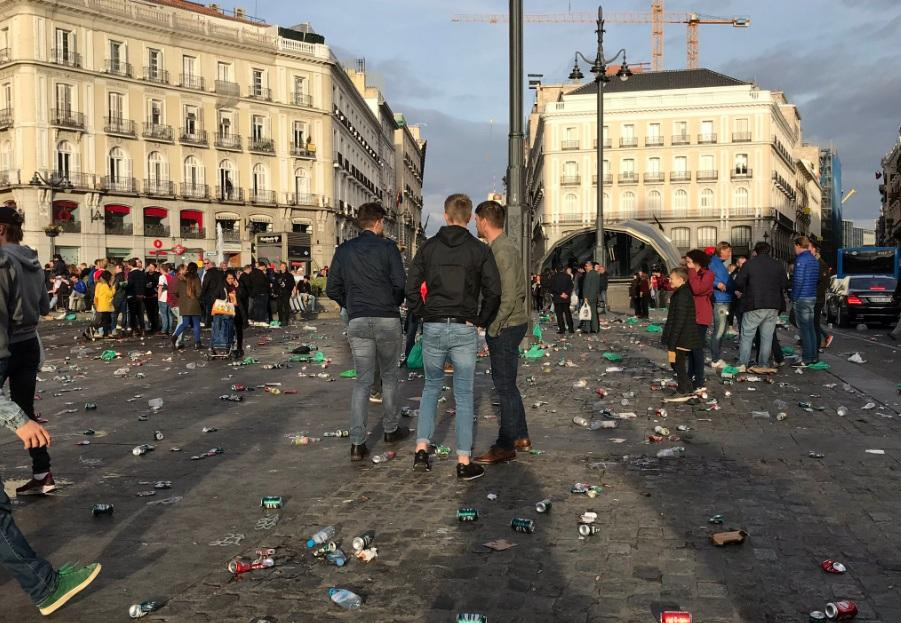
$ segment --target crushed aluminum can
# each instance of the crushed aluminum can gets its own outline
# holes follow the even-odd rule
[[[283,501],[281,496],[264,496],[261,499],[260,507],[267,509],[279,509],[282,507]]]
[[[808,458],[820,459],[824,458],[824,454],[816,451],[811,450],[808,454]]]
[[[224,401],[241,402],[244,400],[243,396],[235,394],[224,394],[219,396],[219,399]]]
[[[460,507],[457,512],[457,518],[459,522],[473,522],[477,520],[479,515],[478,510],[474,508],[470,507]]]
[[[719,525],[723,524],[725,519],[722,514],[715,514],[708,519],[708,523],[713,524]]]
[[[172,481],[157,481],[153,484],[154,488],[159,490],[166,489],[170,489],[172,486]]]
[[[132,453],[135,456],[141,456],[154,449],[154,446],[147,444],[143,444],[133,448]]]
[[[535,527],[535,523],[533,520],[525,518],[513,518],[511,521],[511,527],[514,531],[529,534],[534,533]]]
[[[164,439],[164,434],[160,431],[158,430],[154,432],[154,436],[155,440],[159,441]]]
[[[541,513],[545,513],[551,510],[552,505],[552,501],[548,498],[536,503],[536,512]]]
[[[332,541],[328,541],[315,548],[312,552],[313,556],[317,558],[325,558],[328,554],[333,552],[337,550],[337,545]]]
[[[822,562],[820,566],[825,571],[829,573],[837,574],[841,574],[846,573],[847,569],[845,565],[839,562],[828,559]]]
[[[655,412],[656,417],[663,418],[667,418],[668,416],[667,410],[664,408],[657,408]]]
[[[581,536],[585,537],[600,533],[601,531],[601,527],[594,524],[590,524],[580,523],[578,526],[578,531]]]
[[[488,623],[488,619],[487,616],[479,613],[458,613],[456,620],[456,623]]]
[[[97,404],[95,403],[85,403],[84,408],[85,411],[89,411],[96,410],[97,408]]]
[[[218,429],[215,427],[203,427],[202,430],[203,433],[207,433],[216,432]]]
[[[858,607],[855,602],[848,600],[842,600],[825,604],[825,612],[827,619],[837,621],[849,620],[855,618],[858,613]]]
[[[809,623],[821,623],[827,620],[826,614],[821,611],[811,611],[808,616]]]
[[[111,504],[95,504],[92,508],[92,515],[96,516],[101,515],[112,515],[114,511],[114,506]]]
[[[686,611],[665,611],[661,613],[660,619],[660,623],[692,623],[692,617],[690,613]]]

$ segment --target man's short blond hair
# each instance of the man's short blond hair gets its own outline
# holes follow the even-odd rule
[[[468,224],[471,218],[473,206],[470,198],[466,194],[456,193],[447,197],[444,204],[444,213],[448,216],[448,220],[455,224],[464,225]]]

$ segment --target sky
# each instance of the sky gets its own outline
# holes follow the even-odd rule
[[[364,57],[370,82],[381,88],[393,110],[405,114],[410,124],[420,124],[428,143],[424,192],[428,234],[439,224],[444,196],[463,191],[480,200],[495,190],[502,192],[507,159],[508,109],[508,54],[506,25],[452,23],[456,13],[506,13],[507,0],[220,0],[225,8],[241,7],[271,23],[287,26],[309,21],[345,65]],[[901,29],[901,1],[888,0],[667,0],[665,10],[752,18],[748,29],[715,26],[700,26],[700,66],[759,84],[763,88],[783,91],[800,110],[804,142],[836,146],[842,162],[844,191],[855,188],[857,192],[844,206],[844,218],[855,220],[858,226],[872,228],[881,205],[874,173],[880,169],[880,160],[898,140],[901,111],[901,68],[897,63],[897,34]],[[565,82],[576,49],[593,58],[596,38],[591,24],[526,24],[524,36],[525,72],[544,74],[544,83]],[[650,24],[607,24],[606,50],[627,49],[630,62],[651,61]],[[667,70],[685,67],[685,26],[666,24],[664,62]],[[566,13],[570,11],[596,11],[597,5],[587,0],[524,0],[525,13]],[[604,11],[648,11],[651,0],[608,0]],[[530,91],[524,93],[526,111],[534,100]]]

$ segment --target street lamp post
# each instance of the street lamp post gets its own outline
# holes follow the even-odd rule
[[[613,62],[622,54],[623,62],[615,76],[625,81],[633,74],[627,65],[625,49],[621,49],[611,57],[605,58],[603,47],[604,28],[603,9],[599,5],[596,31],[597,35],[597,49],[595,58],[591,60],[580,52],[576,51],[573,70],[569,76],[571,80],[581,80],[583,77],[578,64],[579,57],[591,66],[590,70],[595,76],[594,80],[597,88],[597,199],[595,260],[606,267],[606,256],[604,223],[603,188],[604,175],[603,164],[603,85],[611,79],[607,74],[607,64]]]

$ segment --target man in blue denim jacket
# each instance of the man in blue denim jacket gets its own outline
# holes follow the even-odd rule
[[[726,363],[721,356],[722,342],[728,327],[728,319],[730,306],[733,300],[735,285],[726,266],[732,262],[732,249],[730,243],[724,241],[718,244],[717,251],[711,259],[710,268],[714,274],[714,281],[713,330],[710,337],[711,365],[715,368],[726,367]]]
[[[799,236],[794,241],[796,257],[792,283],[791,299],[794,306],[796,320],[800,334],[802,350],[802,360],[792,367],[805,367],[818,361],[818,347],[815,323],[815,313],[817,294],[817,285],[820,274],[820,269],[818,261],[809,251],[810,242],[807,236]]]

